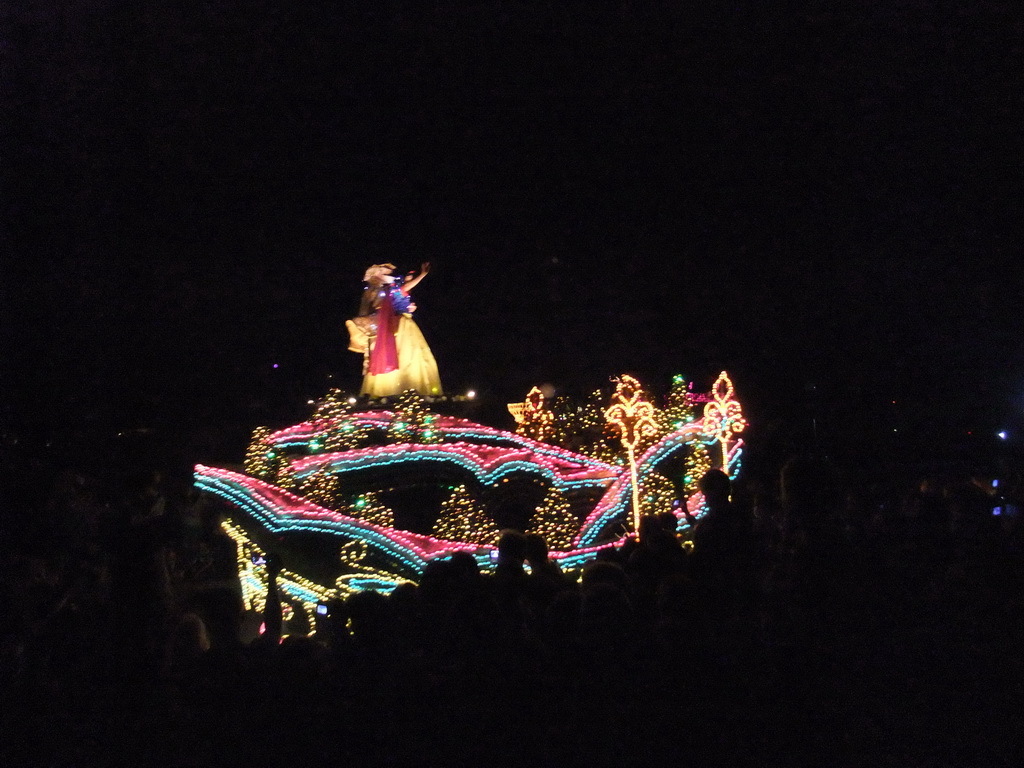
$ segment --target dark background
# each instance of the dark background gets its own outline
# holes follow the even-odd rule
[[[658,391],[680,372],[707,388],[722,368],[730,370],[748,413],[750,457],[764,468],[814,443],[853,471],[881,474],[989,464],[997,455],[996,430],[1008,428],[1011,451],[1024,413],[1024,323],[1021,318],[1022,14],[1019,2],[860,1],[844,12],[831,3],[691,2],[302,2],[97,2],[4,4],[2,17],[3,210],[2,421],[7,465],[31,454],[36,466],[240,460],[252,426],[293,424],[329,386],[358,390],[360,359],[345,350],[344,320],[355,312],[365,266],[386,259],[406,270],[430,259],[434,271],[417,290],[418,318],[450,392],[479,391],[479,419],[510,427],[504,405],[540,382],[580,394],[628,371]]]

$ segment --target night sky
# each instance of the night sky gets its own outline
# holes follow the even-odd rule
[[[70,445],[143,426],[196,461],[240,457],[252,426],[293,424],[329,386],[358,390],[361,358],[345,349],[344,321],[356,312],[364,268],[382,260],[410,269],[429,259],[434,269],[416,292],[417,316],[451,392],[480,391],[483,420],[509,427],[503,405],[545,381],[561,392],[585,392],[629,371],[658,391],[678,372],[706,387],[727,367],[748,410],[752,455],[773,456],[813,439],[846,463],[980,451],[997,428],[1024,428],[1024,291],[1016,269],[1022,253],[1022,10],[1014,0],[950,4],[920,0],[794,4],[755,2],[284,2],[128,3],[80,0],[74,3],[33,2],[1,10],[3,135],[2,414],[7,435],[40,436]]]

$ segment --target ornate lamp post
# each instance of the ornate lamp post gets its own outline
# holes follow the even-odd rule
[[[722,455],[722,470],[728,474],[728,444],[734,435],[744,430],[747,423],[742,414],[742,409],[738,401],[733,399],[734,391],[733,385],[727,373],[722,371],[712,389],[713,400],[705,405],[703,424],[704,433],[720,443]]]
[[[636,460],[636,448],[644,440],[658,434],[658,426],[655,419],[655,409],[652,404],[642,399],[641,384],[632,376],[624,375],[617,379],[611,406],[604,411],[605,419],[616,428],[626,452],[629,465],[632,496],[633,527],[639,538],[640,509]]]

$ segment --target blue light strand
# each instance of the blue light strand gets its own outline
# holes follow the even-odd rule
[[[561,491],[606,487],[612,483],[614,478],[604,477],[573,479],[565,478],[549,467],[524,458],[508,458],[492,469],[486,469],[481,462],[462,454],[458,449],[467,446],[464,442],[444,445],[386,446],[381,448],[320,455],[300,463],[294,475],[301,480],[318,471],[326,470],[338,475],[354,472],[398,466],[405,464],[433,462],[454,465],[474,475],[481,484],[492,485],[500,481],[510,474],[518,472],[543,478]]]
[[[620,468],[590,457],[534,440],[518,434],[481,426],[467,420],[456,420],[446,416],[446,422],[439,422],[432,427],[438,433],[456,443],[475,439],[486,445],[506,446],[526,450],[551,459],[581,466],[581,471],[603,471],[617,474]],[[371,415],[361,414],[335,419],[326,426],[306,424],[280,431],[269,436],[267,441],[276,448],[304,449],[310,451],[310,442],[327,437],[327,433],[338,428],[339,424],[354,423],[359,427],[377,427],[384,432],[394,417],[394,413],[385,411]],[[456,421],[451,426],[447,421]]]
[[[609,488],[605,496],[584,522],[575,541],[577,547],[593,546],[606,528],[619,517],[628,513],[631,497],[631,488],[628,477],[624,474]],[[676,451],[698,440],[701,433],[701,427],[699,423],[687,425],[680,430],[669,434],[649,448],[637,463],[637,482],[641,481],[656,471],[656,467]]]
[[[421,574],[427,561],[407,546],[374,529],[367,523],[353,519],[345,520],[298,518],[285,519],[270,500],[261,501],[256,498],[257,494],[246,486],[221,478],[213,478],[197,473],[196,486],[221,497],[238,507],[272,533],[281,533],[293,531],[322,532],[362,541],[389,559],[395,560],[414,574]]]

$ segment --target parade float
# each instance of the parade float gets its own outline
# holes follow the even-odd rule
[[[277,579],[287,615],[314,627],[316,608],[367,589],[389,593],[403,583],[418,582],[430,562],[467,551],[485,572],[495,566],[499,531],[508,528],[543,534],[553,557],[565,571],[573,571],[639,532],[643,515],[669,515],[682,536],[706,513],[697,482],[711,467],[735,477],[740,469],[745,421],[728,374],[722,371],[708,393],[697,392],[683,376],[675,377],[666,396],[657,403],[631,375],[613,378],[614,391],[597,390],[581,401],[533,388],[522,401],[507,406],[516,428],[510,431],[479,424],[460,415],[472,395],[444,396],[434,357],[412,318],[411,290],[429,272],[429,263],[402,279],[395,276],[393,264],[376,264],[366,270],[359,314],[347,323],[351,350],[363,355],[363,387],[358,397],[335,389],[315,403],[309,419],[281,430],[255,429],[242,468],[195,467],[196,487],[226,502],[225,531],[236,543],[244,604],[261,612],[267,589],[266,553],[279,553],[287,566]]]
[[[510,432],[439,412],[457,406],[458,398],[427,398],[411,390],[397,397],[368,400],[333,390],[315,405],[307,421],[276,431],[255,429],[241,469],[196,466],[196,487],[227,502],[225,530],[235,542],[245,607],[261,611],[267,583],[264,559],[268,551],[285,552],[286,568],[278,579],[289,617],[299,611],[311,627],[317,607],[365,589],[388,593],[404,582],[417,582],[430,561],[461,551],[470,553],[484,571],[494,568],[499,530],[511,527],[543,534],[561,568],[570,572],[637,533],[642,515],[671,513],[682,537],[705,512],[697,482],[709,468],[720,468],[734,478],[740,470],[745,420],[728,374],[721,372],[709,393],[699,393],[679,375],[664,400],[657,404],[631,375],[617,377],[611,395],[598,391],[581,401],[546,396],[535,387],[522,402],[508,405],[516,429]]]

